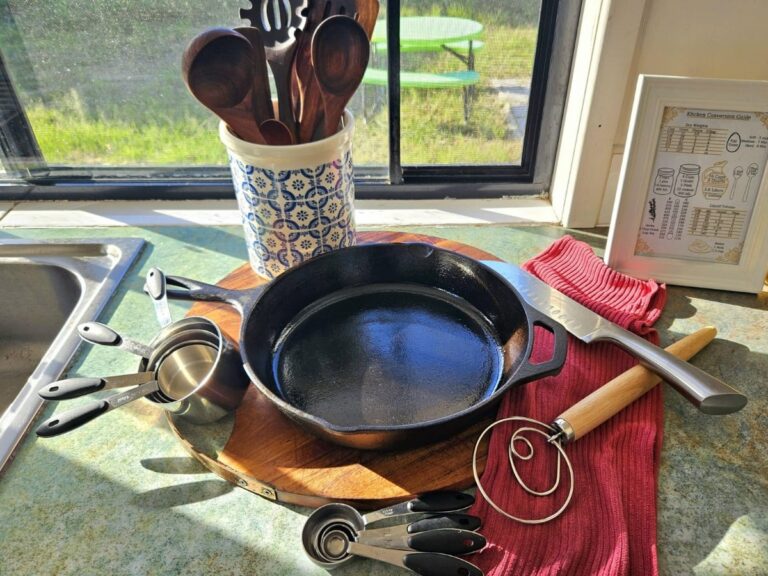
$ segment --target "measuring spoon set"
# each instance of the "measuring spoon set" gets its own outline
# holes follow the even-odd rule
[[[306,520],[302,533],[302,544],[305,552],[312,562],[328,570],[338,567],[357,556],[376,560],[404,568],[423,576],[481,576],[483,571],[459,556],[474,553],[485,547],[486,539],[475,531],[480,528],[480,518],[457,512],[472,506],[474,496],[459,491],[445,491],[425,494],[414,499],[363,515],[351,506],[341,503],[330,503],[316,509]],[[408,519],[421,514],[420,519],[410,522],[371,528],[370,526],[389,519]]]

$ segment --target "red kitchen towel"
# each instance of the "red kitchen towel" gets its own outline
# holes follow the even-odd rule
[[[658,575],[656,543],[656,483],[663,429],[661,385],[596,429],[564,447],[574,467],[574,498],[561,516],[541,525],[527,525],[510,520],[493,510],[479,494],[471,512],[483,518],[483,532],[489,545],[471,559],[489,575],[606,575]],[[575,300],[621,326],[658,344],[658,336],[651,326],[661,313],[666,297],[665,287],[653,281],[641,281],[609,269],[586,244],[567,235],[524,265],[524,269]],[[520,386],[510,391],[503,400],[496,418],[525,416],[549,423],[567,408],[638,362],[632,357],[610,343],[585,344],[569,335],[566,362],[560,374]],[[559,508],[567,492],[567,481],[553,496],[536,498],[521,491],[511,471],[508,456],[509,437],[516,426],[501,423],[491,434],[487,464],[481,480],[491,499],[508,512],[521,517],[545,517]],[[521,475],[537,490],[549,488],[554,471],[554,449],[540,443],[534,458],[520,465]],[[533,360],[546,360],[552,349],[552,334],[537,327]]]

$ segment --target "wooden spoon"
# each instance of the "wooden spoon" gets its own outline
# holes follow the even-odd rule
[[[253,82],[253,92],[252,97],[253,109],[257,122],[260,124],[274,117],[267,67],[267,63],[263,41],[260,33],[257,28],[250,26],[233,28],[248,39],[252,46],[254,63],[253,70],[254,81]]]
[[[352,18],[342,15],[329,17],[317,27],[312,40],[312,63],[321,92],[324,106],[324,136],[328,137],[337,131],[345,107],[362,80],[369,60],[370,48],[369,40],[362,26]]]
[[[242,35],[230,29],[224,28],[213,28],[203,32],[193,39],[184,51],[182,62],[182,76],[189,90],[200,102],[228,124],[231,129],[242,139],[261,144],[267,144],[252,113],[253,61],[253,52],[250,42]]]
[[[314,32],[323,21],[331,16],[338,15],[355,16],[357,7],[356,0],[315,0],[310,3],[306,26],[303,33],[299,38],[295,61],[295,76],[299,98],[299,116],[298,137],[300,142],[307,142],[311,140],[322,117],[323,111],[323,103],[320,89],[317,83],[311,61],[311,45]]]
[[[373,31],[378,17],[380,7],[379,0],[356,0],[357,9],[356,20],[358,21],[366,32],[369,40],[372,38]]]
[[[319,123],[323,115],[323,105],[322,98],[311,63],[311,38],[317,26],[325,19],[334,15],[342,15],[353,16],[362,26],[370,41],[378,15],[380,6],[378,0],[320,0],[310,4],[310,9],[304,34],[299,39],[299,46],[296,56],[296,73],[298,88],[300,94],[299,135],[299,142],[309,142],[315,134]]]
[[[260,124],[260,129],[265,138],[270,145],[290,145],[294,144],[294,139],[293,135],[286,125],[277,119],[269,119]]]

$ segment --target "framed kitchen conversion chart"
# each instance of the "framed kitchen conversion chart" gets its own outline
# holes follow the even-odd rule
[[[762,288],[768,266],[768,180],[764,177],[768,164],[768,82],[723,80],[652,76],[641,76],[638,84],[606,253],[606,262],[613,268],[638,277],[651,278],[673,284],[759,293]]]

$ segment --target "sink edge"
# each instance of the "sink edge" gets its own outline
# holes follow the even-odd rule
[[[103,238],[86,240],[72,239],[57,241],[0,240],[0,261],[19,261],[48,264],[61,267],[73,273],[80,283],[82,290],[79,300],[23,387],[4,413],[0,414],[0,476],[9,465],[18,446],[25,436],[40,410],[45,402],[36,394],[39,388],[61,377],[71,362],[80,344],[80,339],[75,330],[76,325],[83,321],[96,320],[145,246],[145,240],[138,238]],[[47,247],[51,249],[48,254],[40,253]]]

